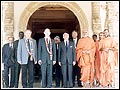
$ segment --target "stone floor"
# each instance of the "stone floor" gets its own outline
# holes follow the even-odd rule
[[[119,70],[118,72],[119,68],[117,66],[115,69],[115,81],[112,86],[114,87],[111,87],[107,88],[109,87],[105,87],[105,88],[110,89],[111,88],[112,89],[119,89]],[[37,76],[34,82],[34,86],[32,86],[36,89],[42,88],[41,87],[41,85],[40,80]],[[93,89],[103,89],[103,87],[99,86],[100,87],[97,87],[94,85]],[[75,87],[73,88],[78,89],[79,89],[82,88],[77,86],[77,82],[75,82]],[[19,87],[17,88],[22,88],[21,81],[22,80],[19,80]],[[55,81],[53,79],[52,88],[55,88]],[[87,88],[90,89],[89,84],[90,83],[87,83],[87,87],[85,89]],[[21,72],[20,74],[20,78],[21,78]],[[94,82],[94,84],[95,84],[95,83]],[[61,87],[60,86],[60,88],[61,88]]]

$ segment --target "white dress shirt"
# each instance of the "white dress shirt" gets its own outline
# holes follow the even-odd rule
[[[77,42],[77,38],[75,39],[73,39],[75,48],[76,48]]]
[[[67,45],[69,45],[69,40],[65,40],[64,41],[66,47],[66,41],[67,41]]]

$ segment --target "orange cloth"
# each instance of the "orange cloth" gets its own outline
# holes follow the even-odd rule
[[[95,48],[95,44],[92,38],[88,37],[84,38],[79,39],[76,49],[76,56],[78,63],[78,65],[81,69],[81,79],[80,77],[81,81],[85,82],[89,80],[91,84],[93,82],[94,76],[94,62]],[[88,54],[86,53],[84,53],[82,52],[86,50],[90,51],[89,52]]]
[[[100,74],[101,81],[101,85],[106,86],[109,84],[112,84],[114,77],[115,72],[114,71],[116,63],[115,53],[113,49],[112,51],[111,48],[114,49],[112,48],[117,48],[117,44],[111,37],[107,37],[107,38],[100,40],[99,46],[99,50],[101,50],[100,62],[101,64],[100,63],[100,68],[101,76]],[[106,52],[106,49],[110,49],[108,50]]]
[[[95,77],[97,81],[100,81],[100,51],[98,50],[99,48],[99,41],[96,41],[95,44],[96,48],[95,57]]]

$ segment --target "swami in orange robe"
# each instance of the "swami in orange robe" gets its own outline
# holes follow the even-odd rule
[[[78,65],[81,69],[81,76],[80,80],[83,81],[83,87],[86,87],[86,82],[89,81],[90,82],[90,86],[91,88],[93,83],[94,77],[94,63],[95,49],[95,44],[92,38],[88,37],[84,37],[80,39],[79,39],[76,49],[76,56],[77,54],[76,58],[78,62]]]
[[[114,81],[114,76],[115,72],[114,71],[115,67],[117,60],[116,62],[117,58],[116,60],[116,53],[115,55],[117,48],[117,44],[111,37],[107,37],[107,38],[100,40],[99,47],[100,52],[101,50],[100,61],[101,64],[100,65],[100,70],[101,76],[100,74],[101,81],[101,85],[104,87],[110,85],[112,85],[113,79]]]

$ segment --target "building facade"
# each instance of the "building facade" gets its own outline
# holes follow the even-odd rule
[[[79,32],[79,36],[80,38],[82,37],[82,33],[80,33],[84,30],[88,30],[90,34],[89,33],[90,37],[94,34],[97,34],[102,31],[106,28],[108,28],[110,31],[111,36],[115,38],[115,39],[119,44],[119,2],[117,1],[110,1],[112,2],[104,1],[93,2],[91,1],[84,1],[64,2],[52,2],[54,1],[49,2],[45,2],[37,1],[39,2],[27,1],[2,1],[1,10],[2,11],[1,16],[1,33],[2,47],[6,42],[7,44],[7,37],[10,35],[14,36],[16,41],[18,39],[18,35],[19,31],[23,31],[27,29],[31,29],[34,33],[33,37],[36,39],[41,38],[38,36],[37,38],[37,35],[41,35],[45,24],[49,29],[49,26],[54,34],[54,35],[61,34],[66,31],[68,31],[70,34],[73,29],[74,29],[78,31]],[[71,24],[74,23],[73,27]],[[53,23],[52,26],[50,23]],[[48,22],[49,24],[48,26],[47,26]],[[57,23],[58,25],[54,24]],[[47,12],[44,11],[47,10]],[[41,27],[38,26],[41,25]],[[56,25],[56,27],[53,26]],[[71,14],[66,14],[69,13]]]

